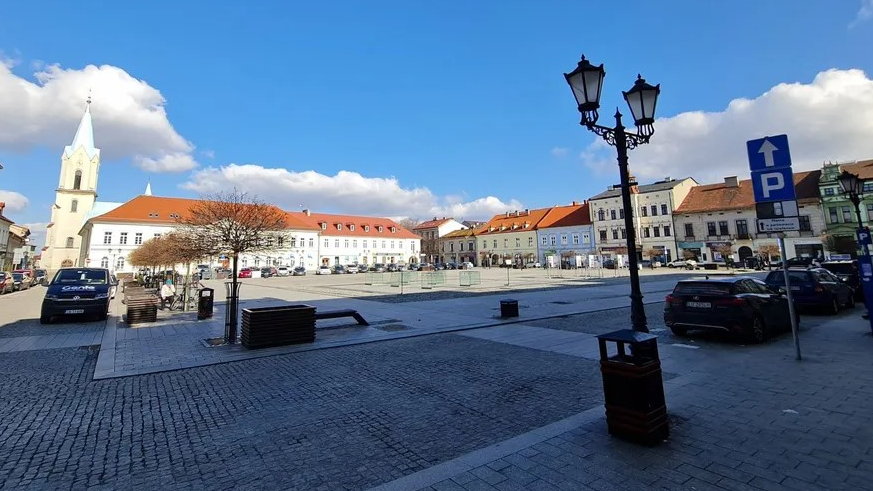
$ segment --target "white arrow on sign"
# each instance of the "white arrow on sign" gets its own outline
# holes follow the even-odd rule
[[[770,139],[765,139],[758,152],[759,153],[763,153],[764,155],[765,166],[770,167],[774,166],[773,152],[779,149],[768,140]]]

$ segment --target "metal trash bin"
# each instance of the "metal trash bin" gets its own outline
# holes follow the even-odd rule
[[[500,305],[501,317],[518,317],[519,315],[518,301],[513,299],[504,299],[500,301]]]
[[[608,431],[612,435],[638,443],[653,445],[665,440],[669,434],[669,430],[660,363],[657,346],[657,336],[626,329],[597,336],[599,345]],[[606,342],[615,343],[616,348],[615,354],[610,355]]]
[[[197,315],[198,321],[213,317],[214,289],[208,288],[203,288],[198,291],[198,311]]]

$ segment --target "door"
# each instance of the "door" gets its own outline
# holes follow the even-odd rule
[[[745,260],[753,255],[751,248],[747,246],[743,246],[738,249],[738,253],[739,261],[742,266],[745,266]]]

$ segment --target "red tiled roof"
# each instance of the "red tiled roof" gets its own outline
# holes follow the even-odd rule
[[[432,220],[426,221],[422,223],[415,226],[413,230],[418,230],[437,227],[453,219],[454,218],[448,218],[444,217],[439,219],[435,218]]]
[[[860,161],[850,164],[842,164],[839,166],[841,169],[857,175],[860,179],[864,180],[873,179],[873,160],[866,160],[864,161]]]
[[[551,208],[537,226],[538,229],[552,227],[561,227],[592,224],[588,202],[565,206],[556,206]]]
[[[551,208],[543,208],[542,209],[508,212],[503,214],[495,215],[476,232],[481,235],[506,233],[535,230],[537,225]]]
[[[392,220],[385,218],[345,215],[312,213],[308,215],[303,212],[288,212],[288,214],[297,217],[307,224],[319,229],[322,235],[333,236],[351,236],[420,239],[420,236],[404,228]],[[393,226],[396,232],[390,231]],[[354,225],[354,230],[350,227]]]
[[[753,208],[755,203],[751,179],[739,181],[736,187],[723,183],[696,186],[692,187],[682,204],[676,209],[675,214],[709,212]],[[818,198],[818,182],[822,171],[817,170],[813,171],[794,173],[795,192],[798,200]]]
[[[446,234],[439,238],[461,238],[478,235],[479,230],[469,229],[459,229]]]

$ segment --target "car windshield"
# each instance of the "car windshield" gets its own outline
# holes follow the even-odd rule
[[[732,283],[718,282],[682,282],[677,284],[674,290],[673,294],[696,295],[726,295],[730,294],[731,287]]]
[[[791,283],[805,283],[810,281],[810,277],[807,271],[788,271],[789,277]],[[785,285],[784,271],[775,271],[768,274],[765,281],[769,284]]]
[[[100,285],[107,284],[107,275],[106,271],[98,270],[61,270],[56,275],[52,283],[57,284],[93,285]]]
[[[12,276],[15,281],[21,281],[23,278],[23,274],[21,273],[12,273]]]

